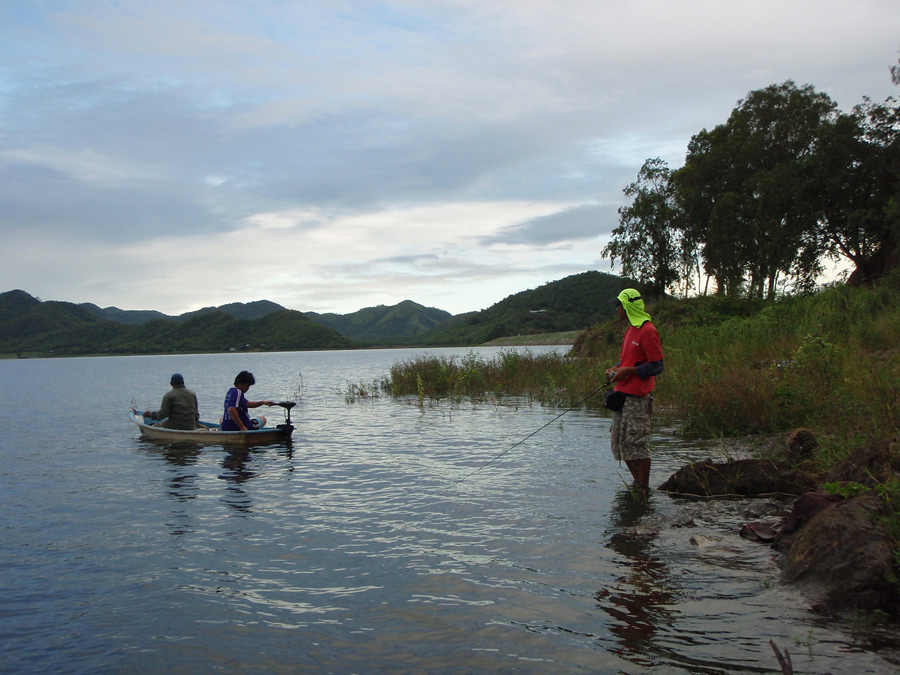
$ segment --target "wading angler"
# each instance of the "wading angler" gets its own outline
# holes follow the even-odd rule
[[[616,298],[615,303],[619,317],[629,323],[624,335],[618,363],[604,372],[608,381],[616,385],[604,398],[604,405],[612,411],[611,447],[614,458],[625,462],[638,487],[649,488],[651,425],[655,376],[663,372],[663,353],[658,332],[652,322],[639,292],[634,289],[625,289]]]

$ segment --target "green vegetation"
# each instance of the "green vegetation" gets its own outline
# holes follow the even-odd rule
[[[317,324],[299,312],[281,309],[252,319],[242,319],[222,311],[200,311],[183,320],[157,318],[138,324],[121,323],[103,319],[86,307],[64,302],[42,302],[20,290],[0,294],[0,354],[23,357],[54,356],[72,356],[94,354],[127,354],[217,352],[236,350],[283,351],[350,348],[353,342],[328,328]]]
[[[419,341],[452,316],[449,312],[434,308],[427,308],[417,303],[407,300],[390,307],[382,305],[362,309],[350,314],[340,315],[331,313],[321,314],[306,312],[307,316],[318,323],[322,324],[355,341],[369,345],[390,345],[411,344]]]
[[[869,283],[897,264],[900,256],[900,106],[893,96],[881,104],[865,99],[849,113],[841,113],[827,95],[789,81],[751,92],[734,109],[726,122],[695,134],[688,145],[684,166],[674,171],[658,158],[647,159],[635,181],[623,190],[632,203],[620,209],[620,223],[602,254],[620,265],[623,276],[636,279],[645,296],[661,297],[665,291],[687,296],[692,288],[704,295],[711,279],[718,294],[773,300],[785,290],[807,292],[814,287],[825,259],[842,259],[856,267],[849,280],[854,283]],[[900,67],[892,69],[894,82],[900,85]]]
[[[582,331],[564,331],[562,332],[529,334],[525,335],[516,335],[497,338],[486,343],[482,346],[498,346],[502,347],[515,346],[562,345],[572,345]]]
[[[663,411],[681,422],[684,429],[716,437],[784,431],[801,427],[813,428],[823,440],[823,451],[834,456],[822,460],[828,463],[866,439],[891,439],[900,432],[900,277],[899,270],[871,289],[837,285],[808,296],[787,297],[773,303],[724,297],[699,297],[686,300],[666,299],[648,307],[661,334],[665,356],[665,371],[657,380],[657,401]],[[462,358],[424,357],[395,365],[381,387],[393,395],[457,396],[526,395],[544,402],[572,404],[603,385],[605,367],[617,361],[624,326],[616,319],[582,332],[568,356],[505,352],[488,361],[472,353]],[[600,406],[599,396],[587,405]]]
[[[773,303],[720,298],[696,298],[684,301],[666,299],[651,309],[666,352],[666,371],[658,380],[658,399],[691,429],[716,436],[773,432],[802,427],[817,429],[818,433],[853,443],[865,438],[893,438],[900,428],[900,272],[896,272],[872,289],[835,285],[813,295],[784,298]],[[574,346],[574,353],[614,360],[618,347],[613,326],[602,326],[591,332]]]
[[[424,344],[446,346],[469,346],[480,345],[502,337],[580,330],[614,315],[614,309],[609,303],[621,290],[623,281],[620,277],[595,271],[589,271],[512,295],[484,310],[455,316],[444,323],[432,334],[424,340]]]
[[[391,367],[390,374],[380,384],[382,391],[397,396],[415,395],[420,398],[501,397],[505,394],[522,395],[550,404],[570,405],[582,399],[604,383],[603,365],[595,360],[569,358],[556,353],[536,355],[528,351],[502,351],[495,357],[487,360],[473,351],[461,357],[423,356],[399,363]]]

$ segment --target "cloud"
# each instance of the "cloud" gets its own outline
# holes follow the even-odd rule
[[[345,2],[115,1],[10,4],[0,34],[0,233],[8,243],[0,254],[0,289],[21,288],[45,297],[177,313],[222,302],[267,298],[293,308],[343,312],[410,299],[457,312],[484,307],[515,291],[587,269],[606,269],[599,256],[623,202],[623,190],[649,156],[679,166],[691,135],[725,121],[738,100],[754,89],[790,79],[828,93],[847,111],[866,94],[879,101],[895,91],[887,69],[897,60],[900,5],[882,0],[732,3],[463,0]]]
[[[570,245],[582,240],[596,238],[601,235],[608,235],[617,224],[616,219],[617,212],[615,206],[602,206],[594,204],[577,205],[551,214],[536,217],[522,223],[504,228],[496,234],[482,239],[483,245],[494,245],[498,244],[536,246]]]

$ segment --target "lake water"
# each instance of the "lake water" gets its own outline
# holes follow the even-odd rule
[[[1,555],[0,671],[71,673],[482,673],[780,673],[769,639],[791,652],[795,673],[897,673],[897,633],[817,617],[797,589],[779,584],[779,567],[771,549],[737,536],[743,521],[782,516],[790,503],[777,500],[693,501],[656,492],[637,500],[627,488],[627,471],[609,456],[608,417],[598,411],[554,409],[511,398],[499,403],[375,399],[347,402],[348,385],[370,382],[424,349],[0,361]],[[236,372],[252,370],[258,380],[249,397],[296,400],[294,443],[230,453],[220,446],[166,446],[143,441],[125,415],[130,406],[157,408],[172,372],[181,372],[198,395],[203,419],[214,418]],[[708,451],[661,428],[656,432],[652,481],[656,486],[687,461],[704,458]],[[496,350],[429,350],[441,354],[497,353]],[[263,408],[276,423],[284,417],[281,408]],[[551,422],[519,446],[511,446]]]

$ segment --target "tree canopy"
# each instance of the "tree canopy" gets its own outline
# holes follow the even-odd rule
[[[655,294],[681,289],[684,293],[700,284],[704,275],[715,280],[717,293],[772,299],[780,289],[808,290],[814,286],[826,258],[845,258],[854,264],[859,282],[871,280],[897,259],[900,241],[900,107],[893,97],[878,105],[866,99],[849,114],[841,113],[828,95],[788,81],[751,92],[736,106],[725,123],[697,133],[689,142],[683,167],[673,171],[659,158],[645,160],[636,181],[623,190],[632,202],[619,210],[620,220],[602,254],[620,266],[623,274],[645,283]],[[900,66],[892,69],[894,81],[900,84]]]

